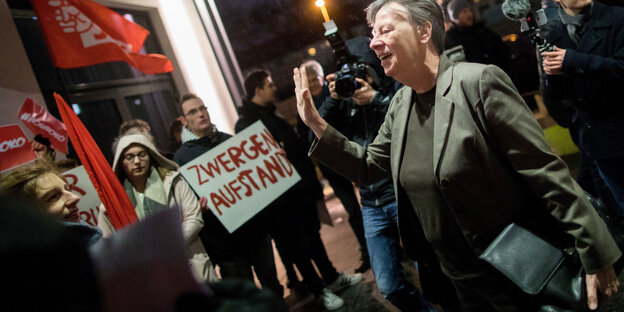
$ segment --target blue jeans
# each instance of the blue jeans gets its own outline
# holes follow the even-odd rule
[[[598,173],[612,194],[619,207],[616,212],[612,212],[613,215],[620,216],[624,213],[624,157],[611,158],[598,160],[594,160]]]
[[[374,207],[362,205],[362,212],[365,236],[370,258],[371,267],[375,276],[378,288],[386,299],[403,311],[434,311],[429,304],[422,296],[419,290],[406,280],[403,269],[400,262],[400,254],[399,235],[397,223],[398,219],[397,205],[396,200],[383,206]]]

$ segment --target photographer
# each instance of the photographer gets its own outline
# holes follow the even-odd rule
[[[381,293],[394,305],[403,311],[428,311],[432,309],[421,295],[419,290],[406,280],[400,262],[400,249],[397,224],[397,208],[392,181],[389,177],[369,186],[361,186],[360,190],[364,230],[370,258],[371,266],[376,278],[377,285]],[[327,76],[331,96],[319,107],[320,115],[347,137],[365,147],[372,142],[385,118],[391,99],[402,84],[384,75],[378,59],[369,47],[370,39],[366,37],[358,37],[347,41],[348,50],[356,57],[359,64],[365,64],[373,68],[379,79],[374,82],[371,76],[354,78],[362,86],[355,90],[351,98],[343,99],[338,94],[341,90],[336,91],[336,73]]]
[[[554,0],[559,5],[558,14],[560,19],[544,38],[555,46],[554,51],[541,53],[543,60],[542,66],[546,75],[544,82],[544,99],[546,106],[553,109],[553,115],[560,124],[569,127],[572,137],[589,164],[590,170],[594,172],[596,190],[609,209],[607,213],[611,218],[622,219],[624,213],[624,141],[624,110],[620,104],[620,87],[624,81],[624,10],[617,7],[611,7],[595,1]],[[568,108],[563,115],[558,108]],[[612,204],[608,199],[612,197],[616,201]]]

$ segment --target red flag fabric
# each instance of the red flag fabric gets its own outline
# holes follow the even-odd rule
[[[61,116],[67,128],[68,133],[75,150],[90,178],[108,214],[110,220],[114,227],[118,230],[138,220],[136,213],[130,199],[99,148],[81,121],[59,94],[53,93]]]
[[[37,104],[32,99],[27,98],[18,112],[18,117],[27,128],[34,134],[40,134],[44,137],[49,139],[51,143],[51,147],[65,154],[68,154],[67,139],[67,131],[65,125],[53,116],[43,107]]]
[[[143,54],[139,53],[149,32],[141,26],[126,19],[122,16],[104,6],[89,0],[30,0],[37,15],[55,66],[61,68],[73,68],[115,61],[124,61],[146,74],[152,74],[169,72],[173,71],[173,65],[165,56],[158,54]]]
[[[5,125],[0,127],[0,172],[14,168],[20,165],[34,160],[38,157],[36,155],[32,150],[30,144],[26,136],[18,124],[12,124],[10,125]]]

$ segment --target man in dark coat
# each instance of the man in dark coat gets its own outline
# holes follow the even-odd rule
[[[546,36],[546,40],[555,45],[555,51],[542,53],[543,61],[542,65],[546,76],[544,80],[544,99],[547,107],[569,107],[567,116],[560,114],[558,121],[569,127],[571,134],[582,152],[597,172],[597,176],[607,187],[615,201],[608,214],[613,217],[621,218],[624,214],[624,145],[624,109],[621,103],[621,87],[624,81],[624,8],[612,7],[589,0],[554,0],[559,6],[560,20]]]
[[[257,215],[231,234],[225,228],[212,212],[205,209],[206,204],[202,204],[203,216],[205,224],[199,234],[203,244],[212,261],[218,266],[222,278],[233,278],[253,281],[252,266],[264,290],[269,288],[280,298],[283,294],[283,289],[277,278],[272,246],[267,227],[263,225],[265,216],[264,211]],[[183,95],[180,102],[184,127],[182,136],[184,141],[180,147],[174,154],[174,161],[181,166],[203,154],[232,136],[218,131],[212,123],[206,107],[201,99],[193,94]]]
[[[297,267],[310,291],[320,299],[327,310],[337,309],[344,305],[344,301],[333,292],[358,283],[362,280],[362,274],[347,275],[338,273],[329,259],[320,236],[320,224],[317,212],[317,202],[323,200],[323,193],[314,168],[307,155],[308,144],[297,136],[293,129],[286,121],[275,114],[275,107],[273,103],[276,89],[268,72],[264,70],[259,69],[251,72],[246,76],[244,84],[247,95],[243,105],[239,110],[240,118],[234,127],[237,133],[259,120],[265,125],[274,138],[284,149],[287,157],[301,177],[300,181],[275,201],[267,209],[273,210],[273,221],[271,227],[271,233],[281,255],[289,258]],[[313,260],[322,276],[322,281],[313,266],[311,260]]]

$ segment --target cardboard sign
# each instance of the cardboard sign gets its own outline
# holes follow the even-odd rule
[[[80,166],[63,173],[63,176],[71,191],[75,194],[81,197],[81,198],[78,204],[80,219],[93,226],[97,226],[98,215],[101,202],[97,192],[93,186],[83,166]]]
[[[32,151],[30,143],[23,131],[17,124],[12,124],[0,127],[0,172],[1,172],[11,169],[20,165],[37,159],[36,154]]]
[[[205,196],[208,200],[208,206],[229,232],[231,233],[267,206],[301,179],[294,167],[280,151],[281,148],[260,120],[236,135],[181,167],[180,172],[199,196]]]
[[[64,154],[68,154],[68,145],[67,147],[68,136],[66,128],[64,124],[53,116],[43,107],[37,104],[32,99],[27,98],[18,113],[18,117],[27,128],[34,134],[39,134],[50,140],[52,148],[59,151]]]

